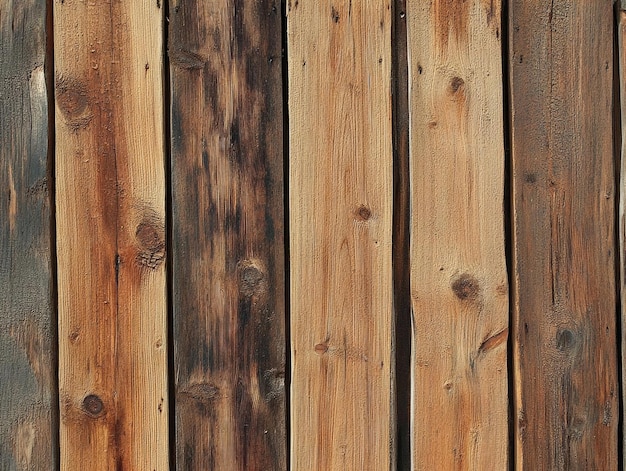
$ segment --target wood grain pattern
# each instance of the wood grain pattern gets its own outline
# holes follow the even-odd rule
[[[164,212],[165,208],[162,35],[162,12],[159,1],[112,2],[106,1],[55,0],[54,7],[54,53],[55,57],[57,223],[59,311],[59,360],[61,468],[65,469],[112,470],[168,470],[168,432]]]
[[[617,33],[617,49],[614,55],[617,59],[616,70],[614,70],[614,80],[618,82],[614,90],[619,94],[620,104],[618,112],[615,116],[615,128],[616,136],[615,143],[620,156],[619,177],[619,190],[618,223],[620,278],[621,309],[620,318],[623,331],[626,320],[626,200],[626,10],[626,0],[622,0],[621,4],[615,4]],[[623,393],[624,389],[626,366],[624,359],[624,354],[626,346],[626,338],[622,334],[621,343],[622,392],[621,403],[623,409],[626,404],[626,398]],[[622,468],[626,463],[626,458],[622,453],[621,460]],[[622,446],[626,441],[622,432],[623,441]]]
[[[47,177],[48,154],[48,107],[44,69],[52,64],[44,64],[46,53],[46,3],[39,0],[12,1],[0,0],[0,7],[0,469],[8,471],[54,469],[57,458],[57,429],[54,339],[56,330],[53,322],[50,232],[50,202]]]
[[[287,4],[289,83],[291,319],[292,365],[291,405],[291,465],[294,470],[342,470],[351,469],[388,470],[394,465],[395,428],[392,403],[395,397],[392,379],[393,294],[392,273],[392,200],[391,69],[391,9],[388,1],[365,2],[292,0]]]
[[[287,468],[285,369],[285,288],[283,210],[282,22],[280,2],[272,0],[188,1],[171,0],[169,54],[171,65],[172,113],[173,282],[174,336],[176,380],[176,465],[179,470],[283,470]]]
[[[516,470],[616,469],[618,460],[618,402],[614,218],[615,202],[612,126],[613,5],[611,1],[577,2],[548,0],[531,2],[513,0],[510,6],[510,52],[512,125],[513,275],[513,336],[514,346]]]
[[[500,1],[423,1],[407,1],[409,75],[411,204],[411,292],[413,312],[413,465],[416,470],[487,469],[507,469],[507,374],[506,347],[508,332],[508,295],[504,243],[503,193],[504,187],[504,160]]]

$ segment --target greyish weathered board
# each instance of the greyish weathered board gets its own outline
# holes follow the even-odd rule
[[[285,285],[283,219],[283,123],[281,39],[281,5],[279,1],[219,0],[171,0],[169,56],[171,67],[172,112],[172,156],[174,365],[176,386],[176,465],[179,470],[283,470],[287,468],[285,389]]]
[[[24,470],[48,470],[56,468],[57,446],[56,381],[54,377],[54,332],[51,290],[50,209],[47,177],[48,111],[44,68],[52,65],[44,63],[46,52],[46,2],[42,0],[0,0],[0,467],[3,471]]]

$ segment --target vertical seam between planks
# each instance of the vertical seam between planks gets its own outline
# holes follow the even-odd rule
[[[162,9],[162,37],[163,45],[162,52],[163,96],[164,158],[165,194],[165,218],[166,258],[165,262],[166,270],[166,294],[167,356],[168,432],[168,444],[169,466],[172,470],[177,470],[176,455],[176,403],[174,345],[173,274],[173,217],[171,148],[172,150],[171,129],[171,83],[169,53],[169,0],[161,1]]]
[[[115,367],[112,373],[113,379],[112,383],[115,391],[119,390],[118,389],[119,374],[118,376],[119,364],[118,345],[119,339],[120,309],[119,290],[120,292],[119,277],[120,258],[119,251],[120,213],[120,203],[119,192],[115,192],[115,275],[115,310],[114,317],[115,321],[114,328],[115,333],[112,356]],[[120,463],[121,457],[120,450],[121,448],[120,437],[117,431],[120,418],[119,396],[116,393],[113,400],[115,421],[114,419],[113,449],[114,448],[113,454],[117,467],[122,468]],[[112,48],[115,43],[114,37],[115,33],[113,3],[109,3],[110,39],[110,44]],[[114,144],[112,148],[115,181],[115,185],[119,184],[118,162],[117,161],[118,154],[116,146]],[[118,132],[114,138],[116,143],[118,139]],[[109,105],[112,109],[112,101]],[[109,70],[110,75],[113,70]],[[115,126],[115,120],[112,125]]]
[[[513,280],[513,261],[514,233],[512,186],[511,135],[512,129],[511,116],[511,90],[509,60],[510,56],[509,17],[509,0],[503,0],[501,14],[501,33],[503,105],[503,118],[504,156],[505,160],[504,167],[503,217],[504,221],[505,253],[509,291],[508,306],[509,325],[514,328],[513,308],[516,295]],[[507,346],[508,420],[508,470],[513,471],[515,467],[516,444],[515,431],[516,427],[515,374],[513,350],[514,338],[512,334],[516,330],[510,327]]]
[[[408,73],[406,10],[406,0],[394,0],[393,5],[391,30],[392,58],[392,131],[393,153],[393,198],[392,249],[394,313],[395,328],[393,338],[396,347],[391,349],[394,355],[394,375],[395,390],[392,396],[396,406],[391,409],[395,412],[396,423],[394,432],[396,468],[401,471],[411,469],[411,412],[410,408],[411,386],[411,318],[409,245],[410,231],[410,191],[408,148],[409,144]]]
[[[281,0],[281,39],[282,43],[281,54],[282,97],[283,115],[283,220],[284,270],[284,303],[285,355],[285,382],[284,386],[285,408],[286,469],[291,469],[291,420],[291,380],[292,376],[291,369],[291,332],[290,315],[291,309],[290,298],[290,234],[289,217],[290,213],[289,196],[289,136],[288,75],[288,47],[287,24],[287,0]]]
[[[50,322],[51,382],[50,397],[52,438],[52,469],[60,470],[60,414],[59,391],[59,357],[58,312],[57,251],[56,220],[55,149],[56,144],[55,99],[54,76],[55,67],[54,60],[54,39],[53,0],[46,0],[46,50],[44,72],[46,86],[47,112],[47,136],[48,140],[47,157],[47,181],[49,210],[50,264],[50,299],[51,313]]]

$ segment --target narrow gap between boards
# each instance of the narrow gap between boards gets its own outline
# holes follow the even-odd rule
[[[285,298],[284,302],[285,312],[284,324],[285,328],[285,381],[284,385],[285,403],[285,428],[286,450],[286,469],[290,469],[291,457],[291,423],[290,419],[291,403],[290,393],[292,376],[291,367],[290,294],[290,241],[289,208],[289,118],[288,95],[288,48],[287,25],[287,0],[281,0],[281,39],[282,43],[281,54],[282,80],[283,132],[283,221],[284,231],[283,235],[284,253],[284,288]]]
[[[406,0],[396,0],[392,13],[392,110],[393,158],[393,207],[392,252],[395,327],[394,334],[395,369],[394,374],[395,381],[396,443],[396,461],[397,469],[402,471],[411,469],[411,356],[411,334],[410,263],[410,192],[409,169],[409,125],[408,66],[406,13]]]
[[[512,186],[513,178],[512,170],[511,137],[512,124],[511,105],[511,92],[509,60],[510,51],[509,0],[503,0],[501,11],[501,37],[503,117],[504,157],[505,161],[504,170],[504,190],[503,209],[506,265],[509,290],[508,309],[509,337],[507,343],[507,353],[508,417],[508,470],[513,471],[515,467],[516,447],[516,412],[517,408],[515,396],[515,370],[513,340],[515,331],[513,311],[514,307],[515,288],[513,284],[513,274],[514,220]]]
[[[50,271],[51,275],[50,284],[50,302],[51,308],[50,327],[51,337],[50,341],[52,377],[51,390],[51,414],[52,442],[54,446],[52,451],[53,469],[61,469],[60,456],[60,419],[59,386],[59,341],[58,318],[58,268],[57,261],[56,216],[55,151],[56,144],[55,97],[54,32],[53,9],[53,0],[46,0],[45,4],[46,12],[46,48],[44,70],[47,98],[47,134],[48,138],[47,157],[47,178],[48,200],[50,211],[49,215],[50,249]]]
[[[614,184],[615,188],[614,195],[614,242],[617,247],[621,247],[620,220],[620,210],[622,194],[621,189],[621,159],[622,137],[621,97],[620,68],[620,40],[619,36],[621,25],[621,19],[622,11],[620,7],[620,2],[616,2],[614,8],[613,68],[613,121],[614,165]],[[623,356],[622,333],[623,329],[621,317],[622,279],[621,267],[623,255],[621,250],[616,250],[615,260],[616,315],[615,320],[618,363],[617,380],[618,398],[619,408],[617,434],[618,463],[616,468],[620,471],[624,470],[624,459],[623,455],[624,449],[624,434],[623,430],[624,420]]]
[[[171,159],[171,122],[170,118],[171,104],[171,83],[169,55],[169,1],[163,0],[161,4],[163,9],[162,16],[162,27],[163,49],[162,53],[163,81],[163,112],[164,134],[164,165],[165,185],[166,253],[166,298],[167,320],[167,358],[168,418],[168,445],[170,469],[177,470],[176,455],[176,395],[174,349],[173,270],[173,215]]]

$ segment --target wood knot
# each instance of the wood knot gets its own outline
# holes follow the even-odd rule
[[[320,343],[316,345],[315,345],[314,349],[317,354],[321,355],[327,352],[328,350],[328,345],[325,343]]]
[[[162,264],[165,258],[165,233],[163,224],[161,220],[155,212],[148,212],[137,226],[135,236],[138,248],[137,253],[136,260],[139,266],[155,270]]]
[[[480,285],[477,279],[471,275],[466,273],[461,275],[454,280],[451,285],[453,291],[457,298],[461,300],[469,300],[467,301],[475,300],[479,296],[480,290]]]
[[[259,267],[251,260],[244,260],[239,263],[239,289],[241,294],[246,297],[250,297],[259,292],[262,287],[265,276]]]
[[[220,388],[215,384],[207,382],[191,384],[178,390],[178,395],[180,399],[194,402],[200,405],[209,405],[221,396]]]
[[[100,416],[104,410],[104,405],[101,399],[97,395],[91,394],[84,398],[82,405],[83,410],[91,416],[96,417]]]
[[[558,329],[556,336],[556,346],[558,350],[563,352],[568,351],[575,347],[578,342],[578,335],[574,332],[568,329]]]
[[[450,93],[453,95],[463,92],[464,87],[465,83],[463,79],[457,76],[456,76],[451,79],[449,87]]]
[[[202,70],[208,61],[208,59],[198,53],[182,48],[177,48],[168,51],[168,53],[171,63],[176,67],[188,70]]]
[[[354,213],[356,219],[363,222],[368,220],[371,218],[372,214],[370,208],[365,205],[359,205],[356,209]]]
[[[56,92],[55,96],[57,105],[64,116],[68,127],[74,131],[87,127],[93,117],[89,105],[89,101],[86,87],[82,82],[73,78],[65,77],[59,75],[56,78],[55,88]]]

